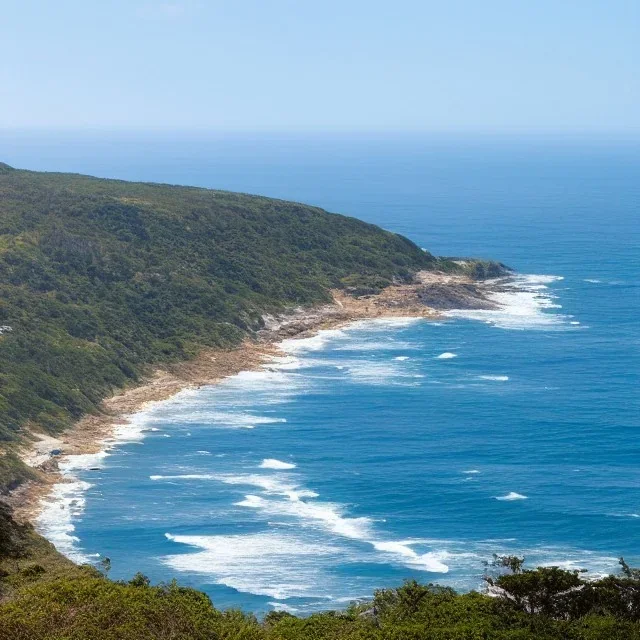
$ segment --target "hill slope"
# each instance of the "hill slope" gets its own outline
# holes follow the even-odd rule
[[[0,165],[0,392],[0,440],[13,441],[27,422],[56,433],[84,413],[95,411],[101,398],[139,376],[147,365],[190,357],[202,346],[232,346],[261,325],[262,313],[329,300],[329,288],[355,284],[382,287],[394,280],[407,280],[417,269],[456,269],[455,263],[437,259],[403,237],[357,220],[292,202],[204,189],[99,179],[80,175],[30,172]]]

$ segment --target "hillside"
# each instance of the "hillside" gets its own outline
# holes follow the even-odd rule
[[[8,452],[27,426],[56,434],[84,414],[96,412],[103,397],[137,379],[154,364],[190,359],[203,347],[231,347],[262,326],[262,314],[331,300],[330,288],[347,288],[352,291],[376,291],[393,282],[409,280],[418,269],[460,270],[468,267],[430,255],[405,238],[361,221],[297,203],[206,189],[100,179],[79,175],[23,171],[0,163],[0,442]],[[13,456],[0,456],[0,489],[6,489],[29,475]],[[473,263],[482,276],[486,263]]]
[[[435,267],[439,262],[406,239],[360,221],[299,204],[204,189],[132,183],[65,174],[51,174],[14,170],[5,165],[0,170],[0,325],[5,326],[0,343],[0,440],[12,440],[28,420],[50,431],[59,431],[84,412],[93,411],[106,393],[138,377],[146,364],[191,357],[200,345],[227,346],[237,343],[246,332],[261,327],[261,314],[294,305],[308,305],[330,299],[327,289],[370,276],[383,285],[395,278],[407,279],[415,269]]]

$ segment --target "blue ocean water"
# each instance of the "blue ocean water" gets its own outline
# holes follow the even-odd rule
[[[219,607],[238,606],[260,612],[279,607],[302,613],[340,605],[411,577],[467,589],[482,587],[483,562],[494,553],[522,553],[530,563],[586,568],[593,573],[614,571],[619,555],[639,564],[640,504],[640,224],[640,143],[631,141],[407,137],[95,137],[12,134],[1,138],[2,160],[16,166],[215,187],[304,201],[365,219],[406,235],[436,254],[480,256],[502,260],[518,271],[520,291],[502,295],[503,312],[453,313],[440,322],[401,320],[372,321],[284,345],[287,355],[261,371],[241,374],[218,386],[189,391],[140,413],[105,457],[70,460],[68,470],[78,481],[57,487],[57,502],[44,512],[40,527],[72,557],[110,556],[113,577],[126,578],[139,569],[155,581],[172,579],[206,590]]]

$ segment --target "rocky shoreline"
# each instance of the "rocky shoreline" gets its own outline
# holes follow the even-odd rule
[[[21,452],[21,457],[34,471],[37,478],[18,487],[6,500],[13,506],[17,520],[36,522],[42,507],[56,484],[68,481],[58,466],[65,456],[97,453],[104,450],[116,430],[128,424],[128,417],[142,410],[150,403],[167,399],[184,389],[214,384],[242,371],[260,368],[275,356],[283,355],[277,344],[284,339],[308,337],[323,329],[340,327],[355,321],[384,317],[418,317],[434,320],[441,318],[443,311],[453,309],[494,309],[499,307],[488,297],[495,289],[497,281],[476,281],[466,276],[434,272],[419,272],[412,283],[394,284],[374,295],[353,297],[342,291],[332,291],[333,303],[311,308],[298,308],[280,316],[264,316],[264,328],[237,348],[230,350],[204,349],[194,360],[158,369],[139,385],[125,389],[104,401],[101,414],[86,416],[58,437],[33,432],[33,443]]]

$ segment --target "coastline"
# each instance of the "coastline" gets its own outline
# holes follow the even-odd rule
[[[38,519],[53,496],[55,488],[76,480],[61,469],[70,456],[99,454],[118,444],[117,431],[125,435],[135,428],[130,419],[150,404],[166,400],[187,389],[216,384],[243,371],[255,370],[268,363],[271,358],[284,355],[278,344],[285,339],[309,338],[322,330],[339,328],[356,321],[387,317],[420,318],[431,320],[442,319],[445,308],[452,308],[452,303],[466,304],[467,308],[484,309],[497,308],[486,296],[491,290],[465,276],[428,272],[419,272],[414,283],[391,285],[377,294],[355,298],[339,290],[331,291],[334,302],[310,308],[299,308],[278,316],[264,316],[265,328],[232,350],[206,349],[192,360],[159,368],[139,384],[124,389],[103,401],[101,414],[84,416],[69,429],[56,437],[34,432],[35,442],[21,452],[21,457],[38,475],[38,479],[26,482],[11,493],[8,500],[13,508],[17,520],[32,523],[37,528]],[[443,303],[427,306],[424,301],[434,302],[436,296]]]

